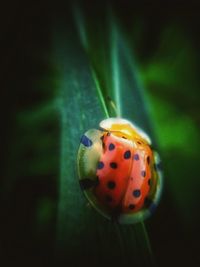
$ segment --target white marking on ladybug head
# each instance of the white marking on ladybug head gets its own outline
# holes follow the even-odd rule
[[[129,121],[125,119],[119,118],[107,118],[109,119],[102,120],[99,125],[100,127],[101,128],[108,131],[111,130],[113,125],[125,125],[129,126],[136,132],[144,139],[148,142],[147,143],[151,145],[152,142],[151,141],[150,137],[138,126],[136,124]],[[127,131],[126,128],[123,131],[124,133],[128,135],[128,129]]]

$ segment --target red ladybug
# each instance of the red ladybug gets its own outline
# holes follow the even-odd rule
[[[81,187],[84,191],[87,198],[94,208],[107,218],[115,220],[121,223],[134,223],[143,220],[153,212],[158,203],[160,197],[162,185],[162,175],[160,169],[160,160],[158,154],[152,150],[150,138],[139,128],[128,120],[116,118],[112,118],[101,121],[100,126],[101,130],[92,129],[88,131],[82,136],[78,154],[78,169]]]

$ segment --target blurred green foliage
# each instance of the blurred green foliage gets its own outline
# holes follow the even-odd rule
[[[166,183],[173,196],[174,202],[177,206],[177,210],[185,227],[193,227],[194,222],[198,220],[199,216],[197,212],[198,194],[200,183],[198,176],[198,167],[197,163],[199,156],[198,146],[200,148],[200,131],[197,123],[199,115],[198,111],[199,107],[198,103],[199,95],[198,87],[199,85],[199,78],[197,68],[197,60],[194,47],[187,33],[178,25],[171,24],[164,29],[160,37],[160,42],[155,53],[148,62],[143,62],[140,67],[141,78],[147,89],[147,94],[150,100],[152,116],[160,145],[163,152],[166,168],[169,174],[166,179]]]

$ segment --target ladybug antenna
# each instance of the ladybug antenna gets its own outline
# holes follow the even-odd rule
[[[118,116],[119,118],[119,113],[117,107],[115,103],[110,96],[107,96],[107,99],[109,103],[111,108],[114,112],[117,118]]]

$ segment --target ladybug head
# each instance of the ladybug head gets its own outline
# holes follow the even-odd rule
[[[140,141],[147,144],[151,144],[151,140],[149,136],[142,130],[137,126],[129,121],[125,119],[117,118],[108,118],[110,119],[106,119],[100,122],[100,128],[106,131],[111,132],[115,135],[122,138],[126,139],[137,140],[142,140]]]

